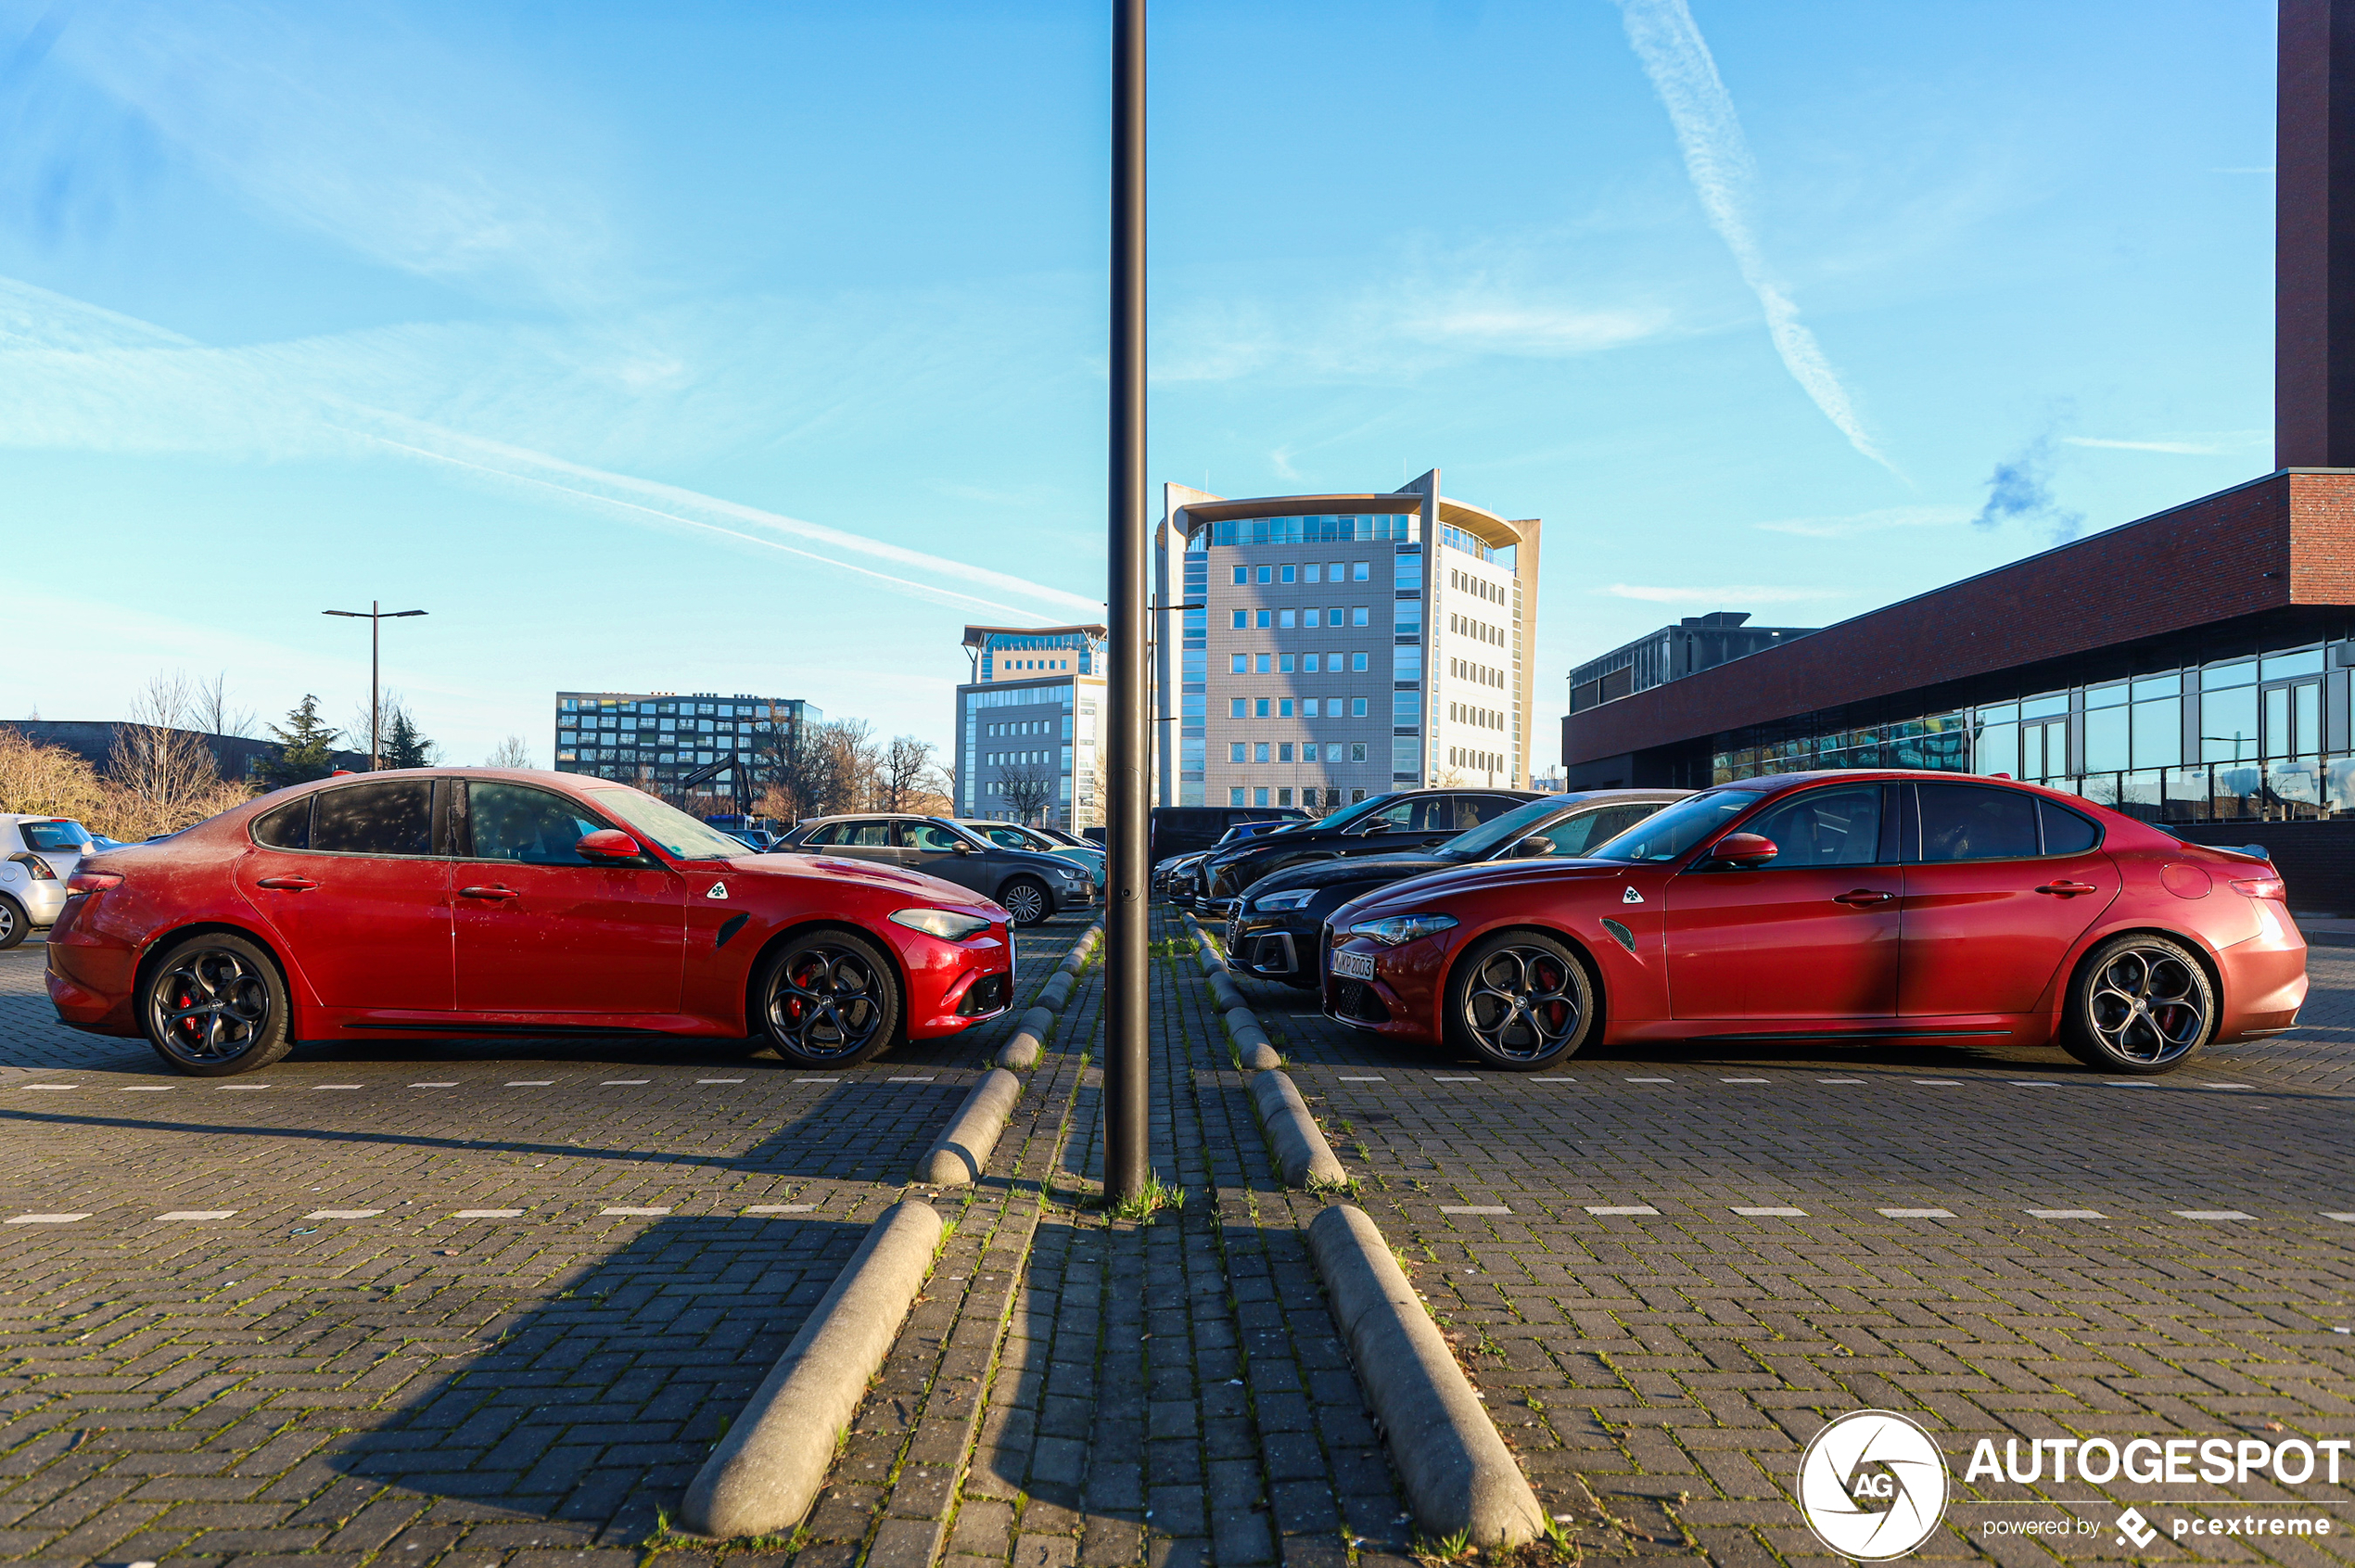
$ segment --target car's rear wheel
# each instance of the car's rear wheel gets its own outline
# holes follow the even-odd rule
[[[905,1010],[896,972],[877,949],[864,938],[843,931],[824,930],[806,934],[785,943],[765,962],[756,990],[756,1020],[781,1058],[794,1065],[821,1067],[851,1065],[870,1059],[894,1042]]]
[[[274,961],[256,942],[225,933],[208,933],[188,937],[169,948],[147,974],[139,996],[140,1013],[152,1048],[176,1070],[201,1077],[232,1076],[260,1069],[282,1059],[293,1044],[287,990]]]
[[[2102,944],[2080,968],[2069,996],[2061,1043],[2079,1060],[2096,1068],[2139,1076],[2158,1076],[2177,1069],[2214,1036],[2220,1015],[2215,990],[2205,967],[2189,949],[2167,937],[2129,934]]]
[[[1596,1013],[1593,987],[1584,964],[1567,945],[1540,932],[1502,932],[1475,944],[1453,967],[1446,994],[1446,1027],[1448,1042],[1506,1070],[1534,1071],[1573,1055],[1595,1031]]]
[[[1023,876],[1010,881],[1000,891],[997,901],[1009,911],[1017,926],[1032,926],[1043,923],[1051,911],[1051,902],[1045,886],[1033,878]]]
[[[0,950],[16,948],[25,940],[31,929],[29,917],[22,905],[9,896],[0,895]]]

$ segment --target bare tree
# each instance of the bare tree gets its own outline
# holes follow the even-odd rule
[[[531,756],[524,738],[519,734],[510,734],[494,747],[484,764],[485,767],[527,770],[532,767]]]
[[[883,751],[877,784],[885,809],[896,812],[911,809],[908,802],[918,793],[937,793],[932,787],[932,777],[936,774],[935,745],[904,733],[894,738]]]
[[[211,734],[244,737],[251,735],[258,720],[254,709],[233,707],[225,690],[225,671],[220,671],[210,682],[198,680],[190,683],[188,689],[188,706],[192,727]]]
[[[1057,775],[1041,765],[1025,765],[1006,771],[1001,776],[999,796],[1024,823],[1033,823],[1039,820],[1054,803],[1057,791]]]

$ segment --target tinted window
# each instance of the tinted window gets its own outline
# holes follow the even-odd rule
[[[316,850],[388,856],[425,856],[431,853],[431,783],[427,780],[404,780],[359,784],[325,791],[312,797],[314,807],[311,848]]]
[[[1624,805],[1610,807],[1564,818],[1543,830],[1543,835],[1553,842],[1555,856],[1582,857],[1589,848],[1604,844],[1651,814],[1657,809],[1649,805]]]
[[[544,790],[517,784],[473,783],[468,785],[473,856],[531,864],[590,864],[577,850],[578,841],[586,834],[605,828],[606,823],[590,818],[569,799]]]
[[[1467,830],[1498,815],[1512,803],[1483,797],[1452,797],[1434,801],[1430,824],[1432,829],[1444,830],[1451,826],[1458,831]]]
[[[2035,796],[1970,785],[1925,784],[1917,786],[1921,828],[1920,859],[1929,863],[2035,857],[2041,851]]]
[[[928,822],[903,823],[903,842],[906,847],[924,852],[938,853],[953,853],[961,840],[959,835],[940,824]],[[1030,847],[1017,835],[986,830],[988,837],[1005,848],[1026,848]]]
[[[844,824],[834,843],[845,847],[889,847],[891,840],[891,824],[881,820]]]
[[[835,842],[841,824],[826,824],[814,829],[801,841],[805,846],[813,847],[829,846]]]
[[[36,852],[79,853],[92,844],[92,835],[78,822],[59,821],[26,822],[18,824],[27,849]]]
[[[2079,854],[2092,850],[2099,842],[2101,835],[2098,826],[2088,819],[2053,802],[2040,799],[2038,803],[2043,830],[2043,852],[2047,855]]]
[[[258,843],[277,848],[300,850],[310,848],[312,797],[307,797],[266,813],[254,824],[253,836]]]
[[[1768,807],[1740,829],[1770,839],[1779,852],[1765,867],[1770,870],[1873,864],[1878,857],[1883,789],[1877,784],[1811,790]]]

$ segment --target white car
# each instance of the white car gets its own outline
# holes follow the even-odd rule
[[[84,858],[101,847],[83,824],[66,818],[0,812],[0,950],[19,945],[33,929],[52,926],[66,899],[66,885]]]

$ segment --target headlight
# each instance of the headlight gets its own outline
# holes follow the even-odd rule
[[[1250,900],[1248,907],[1254,911],[1276,911],[1302,909],[1315,898],[1315,889],[1300,889],[1278,892]]]
[[[982,917],[945,910],[918,908],[896,911],[887,917],[893,922],[944,940],[961,941],[987,930],[993,923]]]
[[[1368,937],[1386,946],[1396,946],[1426,937],[1454,927],[1458,924],[1456,918],[1443,914],[1432,913],[1392,917],[1356,924],[1350,927],[1347,936]]]

